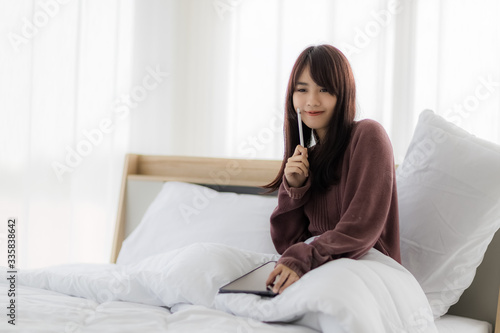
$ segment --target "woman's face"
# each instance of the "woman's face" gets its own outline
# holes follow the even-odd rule
[[[310,70],[308,65],[304,69],[298,79],[293,94],[293,103],[295,110],[300,107],[302,120],[308,127],[314,130],[322,141],[326,134],[330,120],[333,115],[335,106],[337,101],[337,97],[329,93],[325,87],[318,86],[313,80],[310,75]]]

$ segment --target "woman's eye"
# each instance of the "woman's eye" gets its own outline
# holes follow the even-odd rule
[[[323,88],[319,91],[324,92],[328,92],[328,89],[327,88]]]
[[[296,91],[299,92],[305,92],[305,89],[301,88],[297,88]]]

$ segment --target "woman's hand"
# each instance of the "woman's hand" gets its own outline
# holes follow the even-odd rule
[[[309,163],[307,157],[307,149],[299,145],[298,144],[292,157],[289,158],[285,166],[284,173],[286,179],[290,187],[300,187],[304,184],[306,180],[309,175]]]
[[[273,286],[273,292],[281,294],[282,292],[292,284],[299,280],[299,276],[293,270],[286,266],[282,264],[278,264],[275,268],[270,274],[266,282],[266,285],[272,285],[278,275],[280,276]]]

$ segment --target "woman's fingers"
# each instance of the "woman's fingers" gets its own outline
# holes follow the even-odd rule
[[[306,171],[309,169],[309,162],[307,156],[307,150],[301,146],[297,146],[296,150],[293,156],[287,159],[287,166],[297,166],[302,165],[304,166]],[[301,153],[301,152],[306,152],[302,154]]]
[[[285,173],[289,174],[296,173],[300,174],[306,177],[308,176],[308,168],[303,164],[299,162],[289,162],[287,165]]]
[[[299,145],[297,145],[293,154],[289,159],[290,161],[290,159],[298,161],[303,161],[303,162],[308,164],[308,153],[307,148],[305,148]]]
[[[273,291],[275,293],[281,292],[280,290],[286,281],[288,277],[289,273],[288,272],[284,272],[282,271],[277,282],[274,284]]]
[[[307,159],[307,148],[302,147],[304,146],[298,145],[297,145],[294,151],[294,152],[293,156],[298,155],[302,155],[306,157]]]
[[[279,271],[279,277],[273,287],[273,292],[282,294],[281,293],[292,284],[296,282],[299,278],[297,274],[293,270],[288,267],[281,264],[279,264],[271,274],[272,274],[276,271]],[[270,283],[266,284],[270,286]],[[278,275],[277,273],[274,277]],[[268,279],[269,283],[270,279]]]
[[[294,283],[299,279],[297,275],[296,275],[294,271],[293,273],[289,274],[289,275],[285,283],[281,288],[279,291],[280,294],[287,288]]]
[[[298,156],[293,156],[288,159],[287,162],[288,163],[300,163],[309,168],[309,162],[307,158],[302,155],[296,155]]]
[[[277,265],[273,271],[270,274],[267,280],[266,281],[266,286],[273,285],[274,282],[276,278],[280,273],[282,269],[283,268],[279,265]]]

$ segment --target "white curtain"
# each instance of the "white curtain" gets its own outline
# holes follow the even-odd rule
[[[0,212],[2,221],[13,215],[20,219],[19,242],[21,267],[36,267],[65,262],[107,262],[109,258],[124,153],[278,159],[282,157],[282,118],[286,86],[293,62],[301,51],[311,44],[328,43],[339,47],[348,57],[355,73],[358,92],[358,119],[371,118],[382,123],[391,137],[398,164],[402,161],[420,112],[427,107],[476,135],[500,144],[500,41],[499,2],[495,0],[378,0],[310,0],[147,0],[135,1],[61,0],[17,1],[0,0],[0,15],[3,37],[0,41],[0,146]],[[13,42],[11,33],[33,35]],[[5,241],[5,223],[0,221],[0,241]],[[41,26],[36,33],[30,30],[30,22]],[[4,260],[4,245],[0,245],[0,260]],[[45,25],[42,12],[49,18]]]
[[[144,29],[136,32],[134,49],[143,66],[160,62],[170,74],[161,95],[135,116],[132,126],[131,149],[136,152],[166,154],[250,158],[282,158],[282,117],[286,85],[294,60],[305,47],[312,44],[329,43],[339,47],[348,57],[355,72],[358,92],[358,119],[371,118],[383,123],[392,140],[397,163],[402,162],[420,112],[429,107],[477,136],[500,143],[499,95],[500,65],[499,1],[493,0],[469,1],[397,0],[314,0],[305,2],[297,0],[219,0],[149,1],[137,2],[136,24]],[[147,140],[139,136],[149,132]]]
[[[18,250],[18,267],[24,268],[71,262],[105,262],[109,256],[124,153],[128,150],[128,123],[116,110],[120,95],[129,93],[130,63],[131,3],[116,1],[2,1],[0,3],[0,19],[2,30],[0,41],[0,146],[0,204],[1,228],[0,263],[6,262],[6,235],[7,217],[18,218],[17,240]]]

